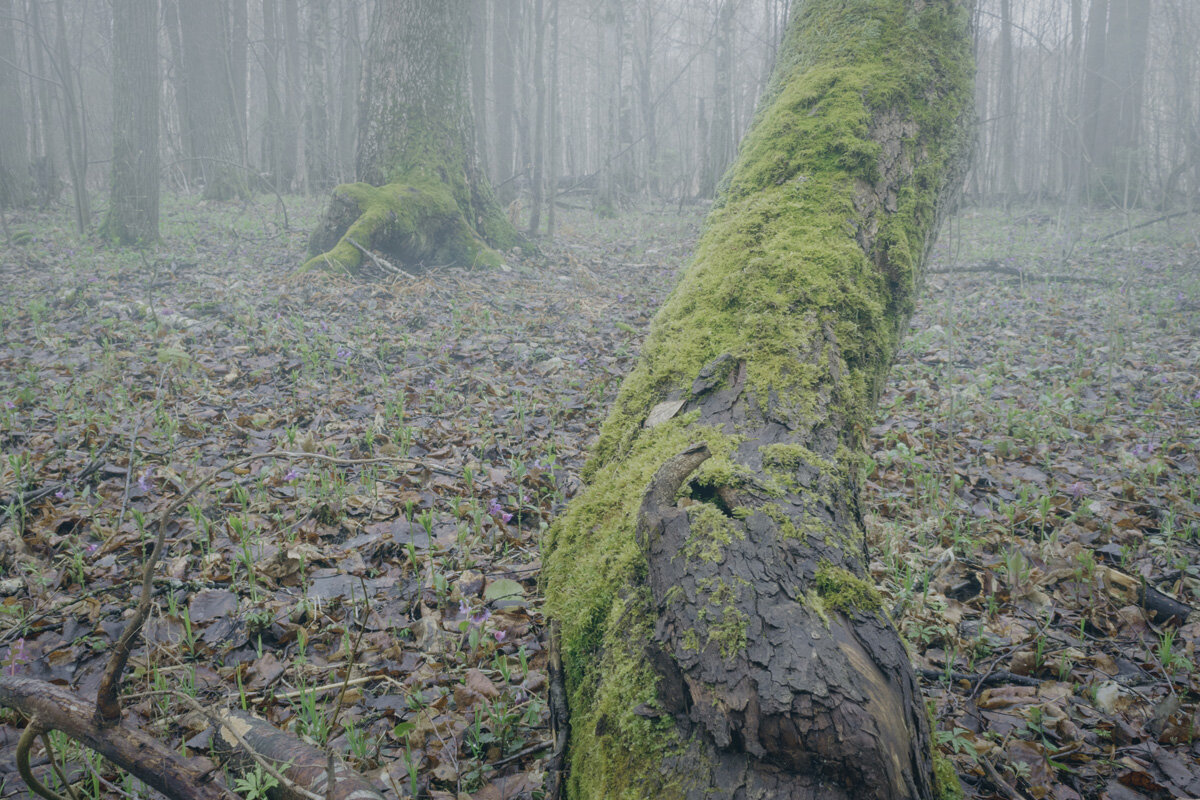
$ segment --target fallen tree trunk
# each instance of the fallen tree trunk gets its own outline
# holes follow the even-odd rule
[[[958,788],[945,761],[935,782],[930,727],[907,652],[866,573],[867,554],[856,494],[862,446],[880,390],[914,302],[915,288],[947,198],[961,183],[969,149],[972,70],[967,11],[957,0],[806,0],[794,15],[770,89],[708,221],[694,260],[657,316],[636,370],[626,379],[585,474],[589,486],[551,529],[546,557],[547,610],[557,630],[569,711],[566,793],[573,798],[929,798]]]

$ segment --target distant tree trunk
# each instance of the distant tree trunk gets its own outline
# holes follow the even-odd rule
[[[248,0],[228,0],[227,75],[241,163],[248,164],[248,110],[249,74],[248,70],[249,34]]]
[[[527,232],[532,236],[540,234],[542,209],[545,196],[545,112],[546,98],[544,53],[546,20],[544,10],[544,0],[534,0],[533,22],[534,26],[534,50],[532,70],[534,89],[533,147],[530,215]]]
[[[331,101],[327,76],[327,61],[331,56],[328,46],[329,38],[328,4],[323,2],[310,4],[306,40],[306,76],[307,102],[305,108],[305,128],[307,183],[310,192],[327,190],[332,184],[332,160],[330,129],[328,114]]]
[[[1084,55],[1083,108],[1081,124],[1083,135],[1083,146],[1081,154],[1083,165],[1081,176],[1087,187],[1089,196],[1097,184],[1096,177],[1102,164],[1107,164],[1110,150],[1109,137],[1105,129],[1107,116],[1103,109],[1105,56],[1108,16],[1108,0],[1092,0],[1088,13],[1087,34]]]
[[[88,154],[86,132],[84,102],[68,42],[66,16],[63,0],[55,0],[55,71],[60,83],[60,106],[63,132],[74,203],[76,231],[81,236],[89,230],[91,223],[90,199],[87,190]]]
[[[553,238],[556,230],[557,218],[556,209],[561,156],[561,116],[559,92],[560,88],[560,16],[560,0],[552,0],[552,33],[550,63],[551,83],[550,87],[549,116],[550,131],[548,196],[549,200],[547,214],[547,236]]]
[[[363,264],[363,249],[380,251],[390,262],[412,268],[438,263],[499,264],[501,259],[495,249],[508,249],[521,239],[498,207],[476,157],[467,78],[468,12],[471,0],[394,0],[376,5],[359,109],[356,183],[337,187],[323,222],[313,234],[309,249],[315,256],[304,265],[307,269],[331,267],[354,271]]]
[[[560,654],[569,709],[568,797],[777,798],[791,800],[928,800],[956,781],[947,761],[934,766],[929,720],[904,647],[868,574],[866,544],[857,496],[862,447],[949,195],[960,185],[970,144],[973,75],[967,14],[957,0],[858,0],[848,15],[844,0],[807,0],[791,25],[771,86],[710,217],[695,257],[652,325],[638,365],[626,379],[584,474],[588,486],[550,530],[545,557],[546,611],[552,625],[552,667]]]
[[[284,112],[285,131],[281,156],[281,186],[292,187],[296,182],[300,160],[300,124],[304,102],[303,95],[302,64],[300,49],[300,21],[299,0],[283,0],[284,24],[285,81]]]
[[[39,205],[44,207],[57,197],[62,190],[58,172],[58,161],[61,139],[60,127],[54,123],[54,88],[46,64],[46,49],[42,44],[48,40],[41,18],[38,0],[29,0],[27,7],[27,21],[25,45],[28,53],[32,55],[30,97],[36,99],[36,116],[38,124],[35,129],[34,144],[34,185],[36,198]]]
[[[602,217],[612,217],[616,215],[619,202],[619,179],[618,162],[621,144],[621,78],[623,67],[622,33],[624,9],[623,0],[604,0],[598,12],[601,16],[601,61],[599,66],[602,114],[599,134],[601,159],[599,181],[599,191],[596,196],[595,207],[597,214]]]
[[[288,185],[281,180],[283,171],[282,156],[284,148],[285,123],[283,113],[282,87],[279,66],[282,47],[281,24],[277,0],[262,0],[262,12],[264,35],[262,65],[266,97],[266,119],[263,134],[263,167],[272,185],[278,189],[286,189]]]
[[[733,138],[733,107],[732,92],[734,17],[734,0],[718,0],[714,41],[714,79],[713,102],[705,164],[700,192],[703,197],[712,197],[724,172],[731,160],[734,147]]]
[[[105,237],[123,244],[151,243],[158,240],[159,206],[159,158],[158,148],[160,80],[158,40],[158,0],[113,0],[113,154],[109,210],[101,231]]]
[[[520,23],[520,3],[510,0],[495,5],[492,43],[493,65],[492,75],[494,104],[495,144],[494,148],[495,158],[491,165],[498,195],[503,200],[510,199],[515,193],[515,188],[512,184],[515,168],[515,141],[516,97],[515,88],[516,66],[516,42],[519,37]]]
[[[487,143],[489,138],[487,104],[488,88],[488,44],[490,29],[488,23],[490,4],[487,0],[473,0],[471,15],[470,74],[470,82],[473,114],[475,127],[475,135],[481,167],[486,174],[491,174]]]
[[[1016,160],[1017,112],[1014,98],[1015,88],[1014,83],[1011,4],[1011,0],[1000,0],[1000,54],[999,63],[1000,73],[997,85],[998,94],[997,127],[999,189],[1006,206],[1015,199],[1017,192],[1017,165]]]
[[[249,193],[236,101],[234,97],[232,68],[230,56],[230,22],[227,4],[215,1],[197,2],[185,1],[178,4],[186,95],[184,125],[189,129],[191,149],[189,156],[197,164],[204,183],[204,197],[213,201],[247,197]]]
[[[26,138],[27,134],[21,92],[12,0],[0,0],[0,108],[4,108],[0,116],[0,208],[24,206],[32,200],[32,187],[30,179],[30,162]]]
[[[169,70],[171,88],[173,92],[177,116],[178,132],[177,142],[169,142],[173,146],[178,145],[179,170],[185,183],[201,178],[202,175],[199,162],[189,160],[194,150],[189,120],[187,79],[184,64],[182,36],[180,25],[177,0],[161,0],[163,25],[166,30],[173,68]]]
[[[1113,91],[1116,113],[1114,121],[1113,146],[1109,168],[1111,190],[1119,206],[1127,207],[1136,203],[1141,193],[1142,161],[1139,145],[1143,122],[1144,86],[1150,15],[1150,4],[1145,0],[1112,0],[1110,15],[1109,46],[1110,79],[1107,85]]]
[[[360,38],[359,0],[347,0],[343,9],[342,28],[342,41],[344,49],[338,105],[338,176],[352,175],[357,121],[357,97],[362,74],[362,44]]]
[[[638,11],[640,18],[640,47],[636,47],[634,53],[634,72],[642,133],[645,143],[640,189],[657,198],[661,189],[658,172],[658,152],[657,109],[653,91],[653,75],[655,48],[655,29],[654,25],[656,9],[653,4],[642,4]]]

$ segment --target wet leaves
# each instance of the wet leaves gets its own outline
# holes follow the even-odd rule
[[[1200,607],[1200,460],[1200,320],[1193,308],[1200,291],[1200,258],[1193,235],[1078,251],[1066,266],[1073,274],[1109,282],[1042,283],[1033,275],[1061,271],[1049,233],[996,213],[974,211],[959,221],[959,235],[939,242],[938,269],[996,258],[1019,264],[1027,279],[973,272],[939,274],[932,280],[883,400],[883,420],[873,431],[867,497],[869,529],[878,552],[875,572],[890,592],[935,702],[941,749],[955,760],[969,797],[1007,797],[1002,781],[1029,797],[1190,797],[1200,766],[1197,654],[1199,622],[1146,610],[1154,589],[1194,609]],[[994,685],[988,678],[1000,672],[1038,685]],[[1088,225],[1119,224],[1098,215]]]
[[[415,282],[370,285],[292,271],[303,259],[304,231],[281,231],[269,204],[239,209],[178,203],[168,211],[164,246],[148,256],[152,275],[134,254],[80,248],[46,216],[20,221],[38,232],[27,244],[0,250],[6,294],[0,308],[0,498],[6,503],[42,486],[52,490],[4,513],[0,529],[0,666],[91,692],[137,592],[132,587],[160,511],[211,470],[221,471],[169,524],[168,547],[155,581],[156,608],[127,674],[127,711],[171,744],[206,750],[207,736],[179,692],[208,706],[247,708],[273,724],[328,746],[402,796],[516,798],[539,792],[549,737],[543,623],[536,585],[541,531],[579,486],[577,473],[620,378],[630,366],[650,316],[688,252],[696,220],[656,215],[601,227],[582,217],[539,257],[490,273],[435,268]],[[223,465],[274,449],[357,460],[357,464],[329,464],[301,458],[264,458],[223,470]],[[9,771],[17,721],[0,717],[0,782],[18,783]],[[69,770],[94,770],[119,781],[112,769],[71,758]],[[321,210],[305,202],[310,221]]]

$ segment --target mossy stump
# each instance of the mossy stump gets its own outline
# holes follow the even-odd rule
[[[503,261],[501,255],[489,246],[471,229],[446,185],[425,181],[415,183],[401,182],[375,187],[365,183],[344,184],[335,188],[328,208],[321,222],[311,235],[309,249],[312,256],[302,269],[329,269],[358,273],[370,258],[365,252],[378,252],[389,264],[411,271],[434,265],[497,266]]]
[[[967,10],[959,0],[806,0],[793,18],[768,92],[708,221],[694,260],[656,317],[638,365],[624,383],[584,476],[589,485],[550,530],[545,558],[547,612],[554,624],[570,716],[564,786],[570,798],[778,798],[822,800],[930,800],[945,787],[945,769],[935,774],[930,726],[905,648],[867,574],[868,557],[857,497],[863,438],[913,304],[920,274],[947,199],[960,184],[969,152],[972,74]]]

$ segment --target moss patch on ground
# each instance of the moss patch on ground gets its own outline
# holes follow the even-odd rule
[[[364,183],[344,184],[334,190],[330,212],[324,224],[314,235],[312,246],[315,255],[304,264],[302,270],[325,269],[356,272],[367,259],[360,248],[380,251],[404,268],[419,263],[447,263],[466,266],[483,265],[496,266],[503,262],[500,255],[471,230],[447,186],[433,181],[405,181],[377,187]],[[329,233],[343,227],[344,231],[327,250]]]

